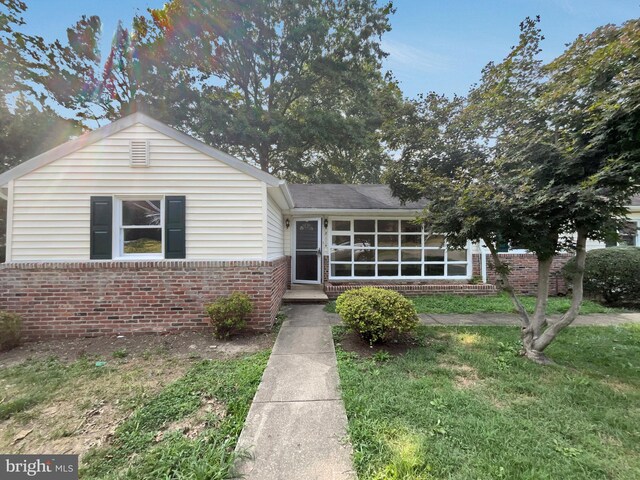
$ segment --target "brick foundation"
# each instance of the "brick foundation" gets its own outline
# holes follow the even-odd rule
[[[406,296],[410,296],[442,294],[495,295],[498,291],[494,285],[486,284],[472,284],[461,282],[453,282],[447,283],[431,280],[422,282],[391,283],[382,281],[352,282],[330,283],[325,284],[325,292],[329,299],[335,299],[344,291],[365,286],[373,286],[396,291]]]
[[[236,291],[246,292],[253,300],[254,310],[248,323],[249,328],[261,331],[269,330],[273,324],[287,286],[289,271],[287,256],[273,261],[198,261],[170,260],[139,262],[13,263],[0,265],[0,309],[15,312],[23,317],[25,339],[91,336],[207,329],[208,318],[204,311],[204,305],[220,296]]]
[[[448,294],[490,295],[498,293],[495,285],[491,284],[473,283],[463,280],[402,280],[400,279],[391,281],[387,280],[371,279],[338,281],[334,280],[329,281],[329,257],[324,255],[323,262],[323,275],[325,288],[325,292],[330,299],[334,299],[342,293],[347,290],[364,286],[374,286],[397,291],[406,296],[412,296],[449,293]]]

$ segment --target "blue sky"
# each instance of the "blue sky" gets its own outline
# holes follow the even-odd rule
[[[565,45],[582,33],[588,33],[598,26],[608,23],[619,23],[640,16],[640,0],[395,0],[397,11],[391,19],[392,29],[383,39],[383,46],[389,54],[384,67],[393,71],[405,94],[410,97],[431,91],[447,94],[465,94],[473,83],[478,81],[482,67],[491,60],[500,61],[517,41],[519,22],[527,16],[541,15],[541,26],[546,39],[543,45],[543,56],[549,60],[561,53]],[[82,15],[99,15],[103,22],[103,45],[106,52],[119,18],[128,26],[136,12],[161,6],[165,0],[26,0],[29,8],[25,18],[29,32],[40,34],[48,40],[64,38],[66,28],[71,25]]]

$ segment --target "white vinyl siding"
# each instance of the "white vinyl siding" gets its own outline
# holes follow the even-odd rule
[[[141,124],[137,124],[39,168],[14,181],[12,246],[11,261],[48,260],[89,260],[89,248],[90,196],[153,196],[186,195],[186,250],[188,259],[263,259],[263,186],[262,182],[219,161]],[[133,169],[130,164],[130,140],[149,140],[150,167]]]
[[[267,208],[267,235],[268,257],[270,259],[278,258],[284,255],[284,225],[282,211],[275,201],[268,194],[267,199],[268,210]]]

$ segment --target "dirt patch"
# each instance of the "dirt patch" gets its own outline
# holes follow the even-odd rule
[[[463,389],[472,388],[478,385],[481,381],[478,375],[477,369],[469,365],[463,364],[457,364],[446,362],[440,362],[438,366],[452,371],[456,373],[454,380],[456,387]]]
[[[412,348],[423,345],[423,342],[411,336],[403,336],[394,341],[389,342],[382,344],[371,345],[355,333],[347,330],[337,342],[343,350],[356,353],[359,356],[365,358],[371,357],[380,352],[385,352],[393,356],[397,356],[402,355]]]
[[[602,383],[612,390],[618,393],[623,394],[629,394],[635,391],[635,389],[632,385],[609,379],[607,380],[602,380]]]
[[[141,335],[122,337],[58,340],[29,343],[0,356],[0,369],[29,360],[57,358],[63,362],[70,363],[81,357],[91,359],[91,369],[96,361],[104,370],[100,376],[85,375],[74,377],[45,400],[0,422],[0,451],[7,453],[71,453],[83,456],[90,448],[101,446],[108,442],[117,428],[133,411],[168,385],[181,377],[200,359],[221,359],[258,352],[271,347],[275,336],[271,334],[237,337],[227,341],[220,341],[202,333],[185,333],[174,335]],[[210,422],[224,415],[225,406],[212,399],[204,399],[200,410],[183,425],[169,425],[170,430],[182,428],[186,435],[197,435]],[[13,397],[18,393],[15,385],[0,382],[0,400]]]
[[[71,453],[84,455],[90,448],[100,446],[109,440],[120,423],[127,418],[133,409],[183,375],[191,367],[191,362],[176,362],[174,357],[155,357],[148,360],[115,362],[104,375],[94,378],[78,378],[63,387],[48,400],[20,414],[0,423],[0,451],[15,453]]]
[[[179,359],[189,358],[218,359],[253,353],[271,346],[275,337],[272,333],[252,335],[248,334],[234,337],[229,340],[217,340],[210,334],[202,332],[186,332],[175,334],[141,334],[125,336],[115,336],[48,340],[25,343],[10,351],[0,353],[0,368],[17,364],[27,360],[55,357],[63,362],[72,362],[83,357],[105,360],[116,358],[145,358],[157,354],[167,354]]]

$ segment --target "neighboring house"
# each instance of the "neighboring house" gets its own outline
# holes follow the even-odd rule
[[[0,176],[0,194],[8,201],[6,263],[0,266],[0,308],[22,314],[27,338],[200,329],[207,325],[203,304],[236,290],[250,294],[255,306],[249,326],[260,330],[271,328],[286,290],[292,284],[321,285],[331,298],[354,284],[379,283],[406,293],[442,292],[491,293],[496,289],[483,252],[470,244],[463,250],[448,250],[443,236],[426,234],[413,220],[420,211],[420,204],[401,204],[385,185],[291,185],[138,112],[31,159]],[[523,267],[522,291],[535,289],[534,269]],[[516,264],[529,265],[531,255],[511,254]],[[632,213],[636,222],[640,219],[640,203],[635,198]]]

